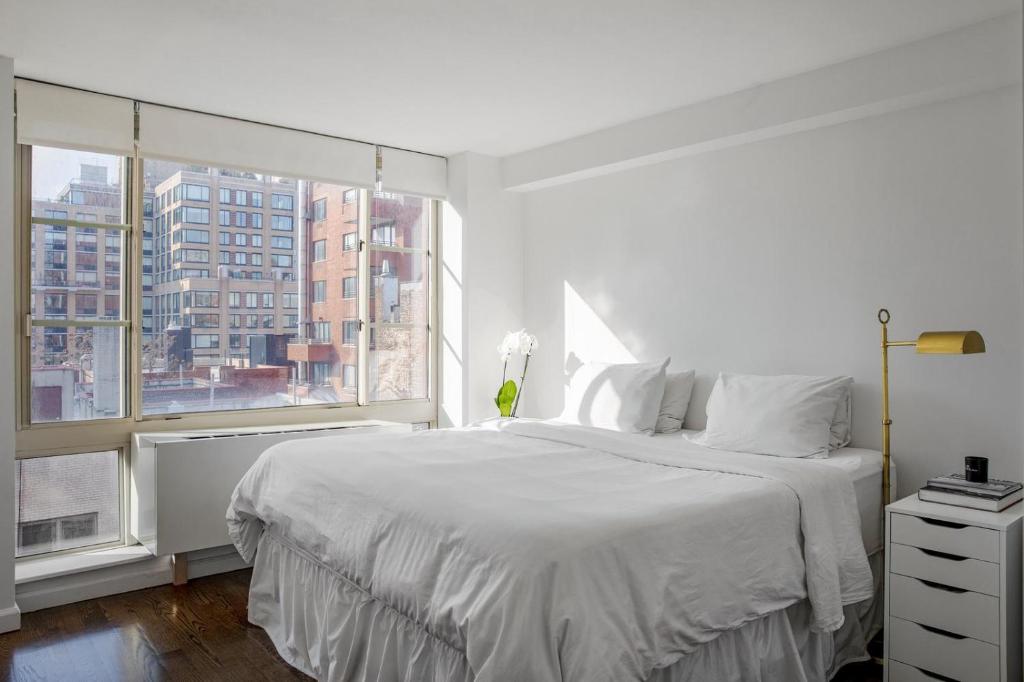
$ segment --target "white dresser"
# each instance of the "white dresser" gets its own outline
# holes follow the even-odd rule
[[[889,505],[886,510],[885,675],[886,682],[933,682],[938,679],[965,682],[1016,682],[1022,679],[1022,557],[1021,532],[1024,503],[1018,503],[1000,514],[920,501],[915,494]]]

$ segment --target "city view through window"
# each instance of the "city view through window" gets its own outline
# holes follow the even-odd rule
[[[432,201],[416,197],[373,193],[353,187],[149,159],[143,161],[141,272],[141,374],[142,412],[147,415],[355,402],[364,375],[368,401],[419,399],[428,397],[429,241]],[[44,422],[120,417],[125,414],[128,312],[125,308],[129,254],[122,193],[124,160],[116,156],[34,147],[32,161],[31,296],[31,421]],[[367,292],[360,291],[360,241],[366,241]],[[359,338],[366,327],[368,367],[359,371]],[[360,321],[360,305],[366,305],[367,319]]]

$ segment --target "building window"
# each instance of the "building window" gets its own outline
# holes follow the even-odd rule
[[[343,298],[348,299],[355,298],[357,295],[357,277],[345,277],[342,282],[343,286]]]
[[[356,345],[358,338],[359,324],[358,320],[345,320],[343,323],[343,344],[350,345]]]
[[[312,303],[322,303],[326,301],[326,280],[320,280],[312,282]]]
[[[246,265],[246,252],[237,252],[233,255],[235,256],[234,261],[234,265]]]
[[[218,221],[220,226],[231,226],[231,211],[222,209],[218,211]]]
[[[263,246],[263,239],[262,235],[256,234],[250,235],[250,240],[251,246],[255,248],[259,248]],[[258,215],[257,213],[253,216]]]
[[[190,201],[205,202],[209,202],[210,198],[210,192],[208,186],[189,184],[184,184],[184,198]]]
[[[286,231],[293,231],[293,220],[292,216],[279,215],[275,214],[272,217],[272,224],[271,226],[273,230]]]
[[[185,223],[198,224],[209,224],[209,208],[190,207],[186,206],[183,210],[183,219]]]
[[[229,292],[228,297],[229,308],[241,308],[241,292]]]
[[[214,308],[219,307],[219,291],[208,291],[192,290],[185,292],[184,303],[184,307],[193,307]]]
[[[322,261],[326,260],[326,248],[327,244],[326,240],[318,240],[313,242],[313,261]]]
[[[271,253],[271,265],[274,267],[292,267],[293,257],[290,255]]]
[[[347,364],[342,365],[342,384],[347,388],[355,388],[357,384],[357,369],[355,365]]]
[[[219,202],[222,204],[231,204],[232,194],[231,190],[226,188],[221,188],[219,191]]]
[[[243,247],[247,245],[247,235],[244,233],[235,233],[234,240],[234,244],[237,246],[241,246]]]
[[[255,266],[262,266],[263,262],[262,253],[250,253],[250,265]]]
[[[223,246],[231,245],[231,233],[223,231],[219,233],[219,244]]]
[[[251,191],[251,206],[257,208],[262,208],[263,204],[262,198],[263,198],[262,192],[258,191]]]
[[[235,203],[240,206],[247,206],[246,191],[242,190],[235,190]]]
[[[358,190],[354,189],[346,189],[343,195],[343,204],[350,204],[356,202],[358,195]]]
[[[250,227],[254,229],[262,229],[262,221],[263,215],[260,213],[251,213],[250,216]]]
[[[272,193],[271,208],[275,210],[285,210],[290,211],[294,209],[294,197],[289,194],[282,194]]]
[[[185,229],[183,238],[184,242],[192,243],[207,244],[209,243],[209,232],[205,230]]]
[[[239,211],[235,213],[235,225],[238,227],[247,227],[247,212]]]
[[[275,236],[271,236],[271,247],[277,249],[293,250],[293,237]]]
[[[324,321],[315,321],[313,324],[314,338],[321,341],[329,342],[331,337],[330,332],[330,322]]]
[[[323,221],[326,217],[326,198],[322,198],[313,202],[313,221]]]
[[[262,293],[262,307],[266,309],[274,309],[274,293]]]
[[[219,348],[219,334],[193,334],[191,338],[191,347],[194,349],[215,349]]]
[[[256,308],[258,305],[258,293],[254,292],[248,292],[245,294],[246,298],[246,308]]]
[[[343,251],[349,251],[357,249],[358,240],[358,236],[356,232],[351,232],[343,234]]]

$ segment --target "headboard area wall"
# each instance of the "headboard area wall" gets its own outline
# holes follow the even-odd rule
[[[686,421],[690,429],[704,426],[704,403],[718,370],[763,374],[847,374],[854,377],[854,445],[880,447],[879,306],[891,309],[890,337],[911,339],[929,329],[977,329],[986,337],[987,354],[962,357],[928,357],[901,348],[891,354],[893,449],[902,495],[917,489],[929,475],[961,469],[963,455],[988,455],[992,476],[1019,479],[1024,475],[1024,400],[1024,233],[1021,202],[1021,88],[1017,85],[527,192],[525,196],[524,306],[526,327],[541,339],[541,350],[532,361],[524,400],[526,416],[556,416],[562,408],[567,371],[581,360],[644,361],[672,355],[672,369],[696,368],[699,381]]]

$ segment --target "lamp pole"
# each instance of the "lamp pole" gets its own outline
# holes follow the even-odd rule
[[[888,310],[883,308],[878,311],[878,320],[881,324],[881,352],[882,374],[882,451],[883,459],[882,466],[883,508],[891,502],[890,480],[890,433],[892,421],[890,417],[889,406],[888,363],[888,349],[889,345],[887,333],[887,324],[891,318]]]

